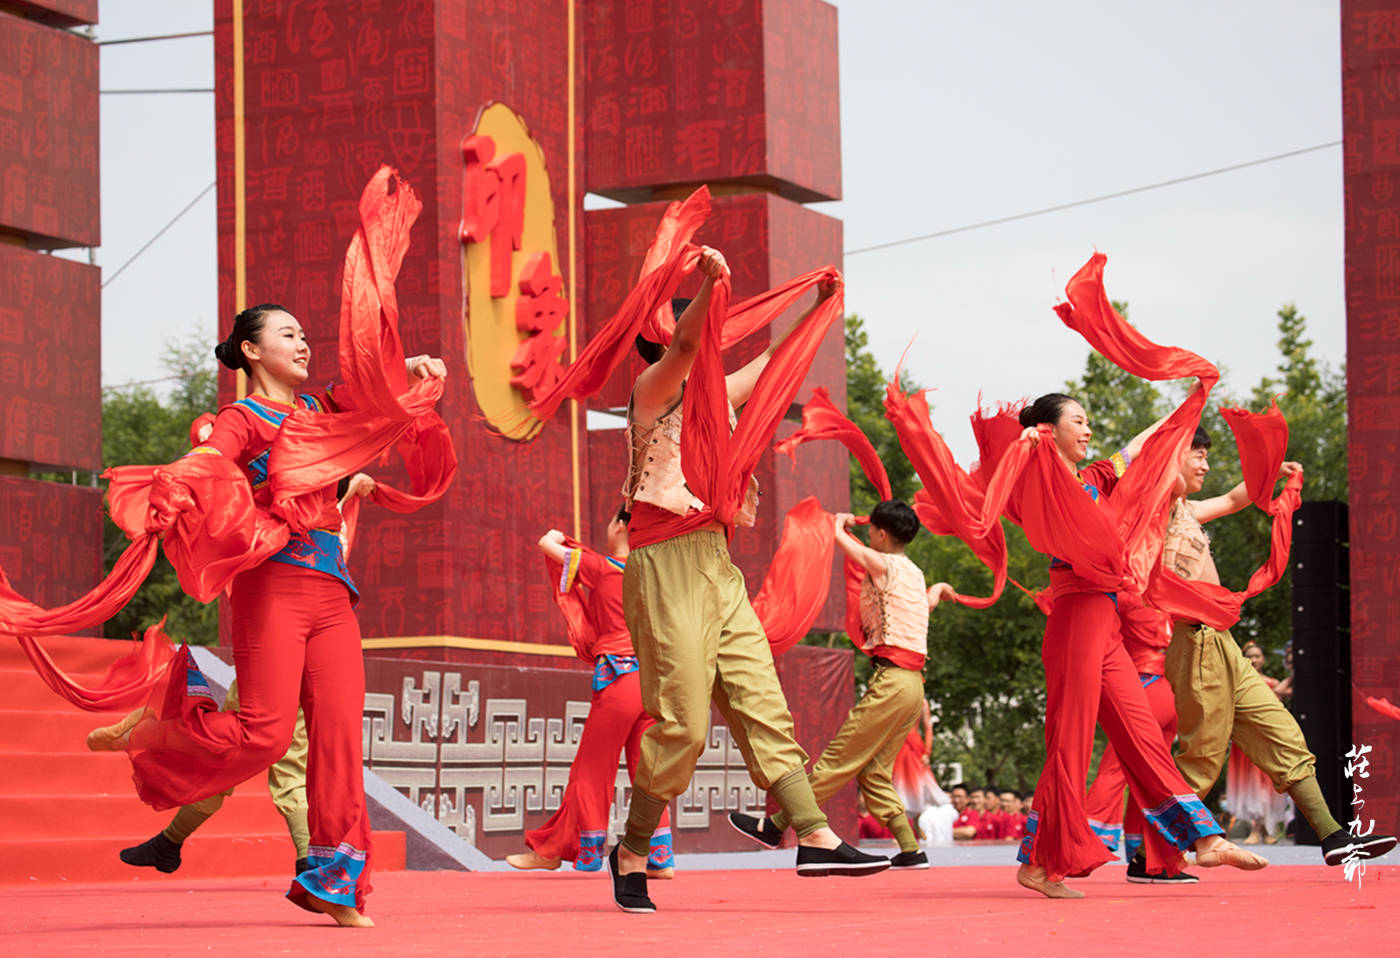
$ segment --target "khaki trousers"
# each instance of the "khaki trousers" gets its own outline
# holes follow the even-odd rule
[[[822,752],[808,777],[818,804],[824,804],[852,779],[856,780],[871,815],[890,829],[903,851],[915,851],[918,847],[904,807],[891,779],[894,761],[923,709],[923,677],[921,673],[896,666],[878,666],[865,694],[853,708],[836,735]],[[782,815],[774,815],[774,824],[783,827],[787,823]]]
[[[786,774],[804,771],[808,756],[794,739],[792,718],[776,674],[771,651],[761,625],[749,603],[743,576],[730,560],[724,535],[702,530],[632,550],[623,579],[624,614],[639,661],[642,706],[656,721],[642,737],[628,831],[643,831],[646,823],[630,819],[650,816],[639,809],[636,791],[663,803],[685,792],[708,737],[711,700],[723,715],[756,785],[766,790]],[[826,824],[820,816],[818,823],[794,821],[794,827],[810,830]]]
[[[1268,775],[1278,793],[1315,775],[1315,756],[1309,751],[1297,722],[1244,656],[1229,631],[1220,632],[1209,627],[1177,623],[1166,653],[1165,674],[1172,687],[1178,716],[1178,751],[1174,760],[1190,788],[1203,797],[1212,789],[1227,761],[1232,739],[1251,762]]]

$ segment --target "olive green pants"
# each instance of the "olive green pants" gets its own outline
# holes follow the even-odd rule
[[[624,612],[637,656],[643,707],[656,721],[642,737],[624,845],[635,854],[645,855],[665,804],[686,790],[708,739],[711,701],[719,709],[756,785],[772,793],[801,837],[826,825],[804,772],[808,756],[794,739],[792,721],[763,629],[749,602],[742,573],[732,564],[723,534],[701,530],[636,549],[628,557],[623,583]]]
[[[892,781],[893,765],[911,729],[921,714],[923,701],[923,678],[921,673],[894,666],[878,666],[865,694],[853,708],[836,735],[822,752],[808,777],[818,805],[823,805],[850,780],[855,779],[871,815],[890,829],[902,851],[917,851],[918,844],[904,807]],[[780,812],[772,816],[773,823],[781,829],[788,825],[786,815]]]
[[[268,787],[273,803],[286,822],[298,859],[307,858],[309,845],[309,832],[306,791],[306,767],[308,746],[304,715],[299,708],[293,737],[288,752],[268,769]],[[182,843],[199,827],[220,809],[225,799],[233,794],[233,788],[180,808],[163,833],[173,842]],[[238,711],[239,701],[236,678],[230,685],[222,709],[226,711]]]
[[[1165,673],[1173,690],[1178,718],[1178,751],[1174,759],[1187,784],[1202,797],[1212,789],[1227,761],[1232,739],[1255,765],[1271,779],[1278,793],[1286,792],[1292,785],[1315,776],[1315,758],[1308,748],[1297,722],[1245,657],[1230,632],[1177,623],[1165,659]]]

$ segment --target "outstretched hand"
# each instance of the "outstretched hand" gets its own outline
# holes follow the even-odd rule
[[[409,375],[421,379],[432,379],[445,380],[447,376],[447,370],[444,360],[424,354],[406,359],[406,368]]]
[[[353,475],[348,484],[344,499],[355,497],[363,498],[372,495],[376,487],[376,481],[366,473],[360,472]]]
[[[1304,471],[1301,463],[1294,461],[1285,461],[1281,463],[1279,471],[1278,478],[1286,480],[1295,475],[1301,475]]]
[[[729,274],[730,270],[722,253],[715,249],[707,246],[701,248],[698,268],[705,276],[712,280],[716,280],[725,275]]]
[[[928,588],[926,592],[930,611],[934,609],[943,601],[954,601],[957,594],[955,589],[947,582],[938,582]]]

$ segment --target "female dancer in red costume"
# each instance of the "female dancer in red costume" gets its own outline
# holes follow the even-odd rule
[[[169,690],[187,697],[181,713],[158,720],[153,711],[141,708],[116,725],[91,732],[89,748],[131,751],[138,793],[155,807],[169,807],[220,792],[265,769],[286,753],[301,702],[308,730],[309,867],[296,878],[287,896],[302,908],[331,915],[340,925],[363,927],[374,923],[360,913],[369,890],[370,830],[362,783],[361,724],[365,688],[359,629],[352,607],[358,597],[344,561],[334,483],[321,490],[312,529],[292,536],[285,548],[235,578],[230,590],[233,652],[242,695],[239,712],[220,712],[211,698],[199,697],[203,676],[189,667],[183,688]],[[310,350],[299,322],[282,307],[268,304],[244,310],[236,317],[230,337],[214,350],[223,364],[249,375],[250,396],[221,409],[209,439],[188,455],[220,455],[239,464],[252,485],[254,502],[263,509],[272,506],[267,470],[271,447],[286,417],[299,407],[319,412],[337,409],[331,393],[315,396],[295,392],[307,380]],[[447,373],[442,361],[422,355],[406,361],[410,377],[443,379]]]
[[[1082,877],[1112,859],[1087,823],[1085,787],[1096,722],[1102,726],[1121,761],[1131,789],[1149,823],[1179,850],[1194,848],[1200,867],[1227,865],[1247,869],[1263,868],[1268,862],[1227,842],[1210,814],[1176,770],[1119,633],[1115,596],[1078,577],[1071,565],[1052,556],[1050,573],[1053,602],[1042,647],[1047,689],[1046,724],[1047,759],[1036,789],[1037,797],[1018,856],[1017,882],[1050,898],[1083,898],[1083,893],[1065,886],[1064,877]],[[1049,393],[1021,411],[1020,422],[1032,443],[1046,437],[1095,503],[1110,496],[1130,456],[1098,461],[1079,471],[1091,434],[1084,408],[1069,396]]]

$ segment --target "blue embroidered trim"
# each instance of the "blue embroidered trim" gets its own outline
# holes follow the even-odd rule
[[[1172,796],[1153,809],[1144,809],[1145,818],[1167,842],[1182,851],[1189,850],[1194,843],[1201,838],[1224,833],[1211,814],[1198,797],[1193,795]]]
[[[1116,851],[1120,843],[1123,833],[1121,825],[1103,823],[1089,818],[1088,824],[1109,851]]]
[[[1126,833],[1124,836],[1124,853],[1126,861],[1130,861],[1136,856],[1144,841],[1142,834],[1136,833]]]
[[[199,696],[213,699],[212,691],[206,678],[196,664],[191,651],[186,645],[185,649],[186,665],[186,696]]]
[[[1032,864],[1031,856],[1034,843],[1034,839],[1038,826],[1038,811],[1033,809],[1029,814],[1025,826],[1025,832],[1018,848],[1017,859],[1021,864]]]
[[[648,870],[657,870],[674,867],[674,860],[672,844],[672,833],[669,827],[656,829],[651,838],[647,866]]]
[[[367,853],[343,842],[338,847],[311,846],[308,851],[308,869],[298,875],[295,881],[311,894],[320,899],[356,908],[356,890],[358,882],[365,869]]]
[[[621,560],[611,556],[608,556],[604,559],[614,568],[619,571],[625,571],[625,560]]]
[[[334,532],[313,528],[307,535],[293,535],[282,549],[267,560],[322,572],[343,582],[351,592],[352,604],[358,601],[359,595],[346,564],[340,537]]]
[[[1146,688],[1162,677],[1163,676],[1158,675],[1140,674],[1140,680],[1142,688]]]
[[[603,852],[606,840],[606,832],[597,830],[580,831],[578,846],[578,852],[572,865],[576,871],[587,872],[596,872],[602,870]]]
[[[639,663],[636,655],[623,655],[599,654],[595,660],[595,668],[592,680],[592,690],[596,692],[604,690],[622,676],[630,673],[639,671]]]

